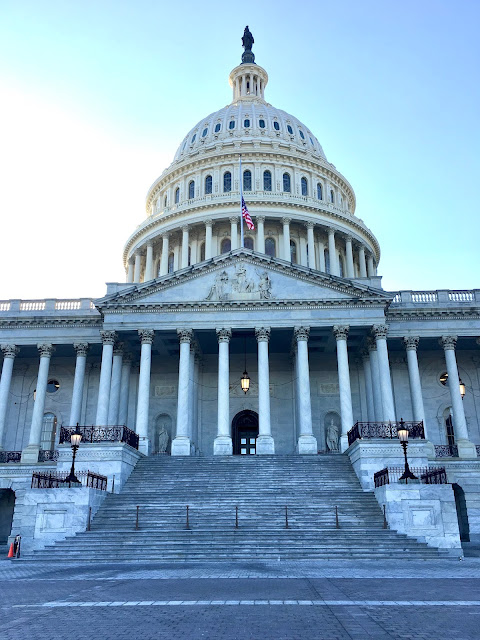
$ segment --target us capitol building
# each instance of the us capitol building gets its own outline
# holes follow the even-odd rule
[[[402,419],[412,428],[408,451],[410,465],[444,466],[453,489],[460,531],[468,525],[470,540],[480,537],[480,290],[384,291],[380,274],[381,249],[373,231],[357,216],[354,188],[328,159],[311,129],[295,117],[267,102],[268,73],[255,62],[250,31],[245,30],[242,62],[228,75],[233,98],[228,105],[199,120],[181,141],[172,163],[147,191],[145,219],[133,231],[123,247],[125,282],[109,283],[103,299],[0,301],[0,340],[3,359],[0,388],[0,540],[31,526],[39,537],[49,520],[24,506],[33,472],[67,470],[72,459],[67,427],[86,427],[76,466],[116,478],[118,492],[138,460],[146,456],[258,456],[311,456],[326,452],[349,457],[365,491],[373,491],[373,473],[391,464],[403,465],[403,453],[395,431]],[[241,233],[240,190],[256,229]]]

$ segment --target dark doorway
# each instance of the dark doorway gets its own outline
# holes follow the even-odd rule
[[[256,439],[259,433],[258,424],[258,414],[250,410],[245,410],[237,413],[232,422],[233,450],[233,455],[256,455]]]
[[[0,545],[5,545],[11,532],[15,500],[15,494],[13,490],[9,489],[0,489]]]
[[[455,500],[460,536],[460,540],[463,542],[470,542],[469,527],[467,509],[464,490],[457,484],[453,482],[452,487],[454,491]]]

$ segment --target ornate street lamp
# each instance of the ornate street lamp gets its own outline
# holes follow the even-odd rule
[[[419,480],[411,471],[408,464],[407,455],[408,438],[409,432],[405,425],[405,422],[401,418],[397,431],[398,437],[403,448],[405,460],[405,466],[403,475],[401,476],[399,480],[405,480],[406,485],[409,479],[412,480]]]
[[[82,434],[80,432],[78,422],[77,424],[75,432],[71,434],[71,447],[73,452],[72,463],[71,469],[69,475],[65,478],[65,482],[72,483],[81,483],[76,476],[74,467],[75,463],[76,453],[79,447],[82,438]]]
[[[242,390],[243,390],[245,394],[248,392],[250,385],[250,378],[247,372],[246,367],[246,336],[244,339],[244,356],[245,360],[244,371],[240,381]]]
[[[460,378],[459,383],[459,388],[462,401],[466,393],[466,387]]]

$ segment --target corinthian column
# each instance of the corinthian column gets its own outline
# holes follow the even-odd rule
[[[121,386],[118,420],[118,425],[127,426],[128,416],[128,405],[130,389],[130,378],[132,362],[132,356],[128,353],[123,356],[122,361]]]
[[[314,234],[314,223],[309,221],[306,225],[307,229],[307,235],[308,257],[308,266],[313,269],[316,269],[315,249]]]
[[[121,377],[124,343],[115,343],[113,351],[113,358],[110,391],[108,412],[108,416],[107,420],[109,425],[118,425],[118,418],[120,395]]]
[[[112,366],[113,350],[116,338],[116,332],[108,330],[100,332],[103,344],[98,396],[97,411],[96,416],[95,425],[100,426],[106,426],[108,423],[108,411],[110,391]]]
[[[233,250],[238,248],[238,218],[237,216],[233,216],[231,217],[230,218],[230,226],[231,246],[231,250]]]
[[[267,327],[255,328],[255,333],[258,345],[258,373],[259,395],[259,435],[257,439],[256,450],[256,454],[275,454],[274,441],[271,434],[270,407],[269,362],[268,345],[270,334],[270,328]]]
[[[335,233],[334,229],[330,228],[328,230],[328,244],[329,250],[330,272],[333,275],[338,276],[340,275],[338,258],[336,250],[335,237]]]
[[[428,440],[424,409],[421,385],[417,355],[417,351],[419,340],[419,336],[406,336],[403,340],[406,350],[410,389],[413,413],[413,418],[416,422],[422,421],[424,425],[425,437]]]
[[[205,228],[205,260],[212,258],[212,227],[213,225],[212,220],[204,220]]]
[[[354,266],[353,255],[352,240],[352,236],[347,235],[345,240],[346,244],[346,249],[347,277],[352,279],[354,276]]]
[[[283,253],[284,253],[283,258],[288,261],[291,261],[290,238],[290,226],[291,218],[282,218],[283,230],[283,242],[284,246]]]
[[[154,331],[147,329],[139,329],[138,333],[141,339],[141,351],[140,370],[138,386],[138,395],[136,421],[136,432],[139,436],[139,451],[148,456],[149,448],[148,432],[149,420],[150,381],[151,365],[151,350],[154,337]]]
[[[188,267],[188,259],[189,237],[189,228],[187,224],[182,227],[182,239],[181,262],[181,269]]]
[[[214,442],[214,455],[232,455],[233,449],[230,431],[229,408],[229,344],[232,333],[230,328],[222,328],[216,330],[219,347],[218,364],[218,412],[217,435]]]
[[[168,266],[169,244],[169,234],[164,234],[162,237],[162,250],[160,262],[160,276],[165,276],[168,272]]]
[[[171,451],[171,455],[190,455],[191,451],[189,432],[189,389],[190,367],[190,344],[193,338],[193,331],[190,329],[178,329],[177,333],[179,337],[180,345],[179,377],[178,382],[177,421],[176,430],[176,437],[172,442]]]
[[[308,355],[308,340],[310,331],[310,327],[297,327],[293,330],[297,346],[296,363],[297,361],[298,388],[298,413],[299,417],[300,433],[298,441],[298,454],[318,454],[317,439],[313,436],[312,419],[310,387],[310,377]]]
[[[378,355],[376,341],[370,337],[367,340],[367,345],[369,352],[372,383],[372,392],[374,404],[374,413],[373,420],[379,422],[383,420],[383,408],[381,387],[380,380],[380,375],[378,361]]]
[[[83,395],[86,364],[87,355],[89,346],[88,343],[76,343],[73,345],[76,352],[76,362],[72,396],[72,401],[70,415],[69,425],[74,426],[78,423],[79,425],[81,418],[81,411]]]
[[[353,426],[353,416],[349,367],[347,345],[349,326],[334,325],[333,330],[336,339],[337,353],[337,362],[339,386],[341,421],[342,431],[340,441],[340,447],[342,452],[348,448],[348,442],[347,433]]]
[[[21,462],[30,463],[36,463],[38,459],[43,421],[46,391],[48,379],[50,359],[55,348],[50,344],[39,344],[38,349],[40,356],[40,360],[36,388],[35,398],[32,417],[28,447],[22,451]]]
[[[365,388],[367,409],[367,421],[371,422],[375,422],[375,408],[373,394],[373,387],[370,360],[368,350],[366,350],[361,353],[363,368],[365,384]]]
[[[261,253],[265,253],[265,235],[264,230],[265,216],[256,216],[257,230],[257,244],[256,248],[257,252]]]
[[[460,392],[460,384],[455,353],[455,349],[457,340],[457,336],[444,336],[439,340],[444,349],[448,378],[448,385],[451,397],[453,418],[453,425],[458,452],[459,457],[476,457],[476,450],[475,445],[470,442],[468,436],[468,432],[463,405],[463,401]]]
[[[151,280],[154,278],[153,269],[153,245],[151,241],[147,243],[146,254],[145,274],[144,281],[146,282]]]
[[[2,373],[0,383],[0,450],[4,449],[2,446],[5,427],[8,404],[8,400],[12,376],[15,356],[18,354],[19,350],[15,345],[9,345],[3,344],[0,347],[4,357],[2,369]]]
[[[380,384],[382,397],[383,415],[383,420],[388,421],[395,421],[395,411],[393,393],[391,381],[390,370],[386,338],[388,331],[388,325],[374,325],[372,331],[376,341],[378,356],[378,362],[380,378]]]

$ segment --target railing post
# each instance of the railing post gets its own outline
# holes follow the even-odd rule
[[[189,507],[187,504],[186,509],[186,525],[185,529],[188,530],[190,529],[189,522]]]
[[[115,485],[115,475],[113,475],[112,478],[112,486],[111,493],[114,493]]]
[[[383,529],[387,529],[388,528],[386,516],[386,506],[384,503],[383,508]]]
[[[236,513],[235,518],[235,528],[239,529],[238,518],[238,506],[236,506],[235,509]]]
[[[139,530],[139,505],[137,505],[136,508],[136,521],[135,530]]]
[[[87,526],[86,530],[89,531],[91,530],[91,517],[92,509],[93,508],[89,507],[88,515]]]
[[[288,507],[286,504],[285,509],[285,528],[287,529],[289,528],[288,517]]]
[[[340,528],[339,524],[338,509],[338,508],[339,507],[335,506],[335,512],[336,528],[338,529]]]

